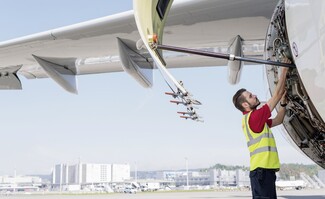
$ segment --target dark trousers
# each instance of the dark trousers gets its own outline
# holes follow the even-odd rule
[[[268,169],[258,168],[250,172],[251,189],[252,191],[253,199],[275,199],[277,198],[276,191],[275,183],[276,179],[276,175],[275,174],[276,170],[272,169]]]

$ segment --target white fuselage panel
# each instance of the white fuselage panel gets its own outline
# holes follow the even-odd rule
[[[292,53],[299,73],[306,90],[314,105],[324,122],[325,119],[325,33],[325,1],[321,0],[285,0],[287,29]]]

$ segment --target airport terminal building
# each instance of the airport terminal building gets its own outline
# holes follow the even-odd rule
[[[249,171],[244,171],[239,169],[230,171],[228,170],[212,169],[206,172],[192,171],[188,172],[184,171],[163,171],[157,172],[156,179],[161,180],[167,181],[174,182],[176,187],[191,185],[208,186],[216,187],[225,186],[229,186],[246,187],[250,186]]]
[[[141,180],[148,181],[152,180],[161,182],[161,187],[174,187],[191,186],[195,185],[200,186],[218,187],[227,186],[248,187],[250,183],[248,173],[247,171],[237,170],[232,171],[211,169],[211,170],[203,172],[197,171],[192,171],[188,172],[184,171],[160,171],[152,172],[152,175],[143,177],[138,176],[137,179],[131,179],[130,164],[87,164],[83,163],[81,164],[76,164],[72,165],[64,164],[56,164],[52,173],[52,189],[61,191],[68,190],[79,190],[90,185],[101,186],[110,186],[113,184],[126,184],[133,181]],[[138,174],[132,173],[136,176]]]
[[[64,189],[71,189],[71,186],[75,185],[75,189],[80,189],[80,186],[84,185],[95,184],[105,184],[118,182],[122,182],[130,180],[130,164],[91,164],[81,163],[73,165],[65,164],[59,164],[55,165],[52,174],[52,185],[53,189],[60,188],[61,190],[63,185],[67,186],[68,184],[70,187]]]

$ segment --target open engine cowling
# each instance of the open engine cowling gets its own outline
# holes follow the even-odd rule
[[[289,102],[287,107],[286,114],[283,124],[287,133],[285,136],[290,137],[294,144],[305,154],[316,163],[325,169],[325,124],[323,120],[308,93],[309,89],[307,90],[301,76],[300,66],[297,62],[297,58],[301,59],[297,53],[297,47],[295,42],[290,39],[290,34],[297,34],[291,28],[291,32],[288,32],[288,23],[292,23],[293,18],[286,16],[291,8],[289,3],[281,0],[275,10],[270,23],[266,38],[265,49],[265,59],[275,61],[281,61],[285,56],[291,60],[296,64],[297,68],[289,70],[286,83],[287,95]],[[271,95],[273,94],[277,83],[281,67],[266,65],[266,73]]]

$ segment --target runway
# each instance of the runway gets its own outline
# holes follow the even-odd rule
[[[50,195],[46,194],[37,194],[39,195],[31,194],[11,195],[7,196],[1,195],[0,198],[17,199],[87,199],[135,199],[175,199],[173,198],[182,199],[243,199],[251,199],[251,193],[248,191],[207,191],[205,192],[158,192],[148,193],[126,194],[111,194],[89,195],[83,195],[61,194]],[[316,189],[312,190],[302,190],[278,191],[278,199],[325,199],[325,189]]]

